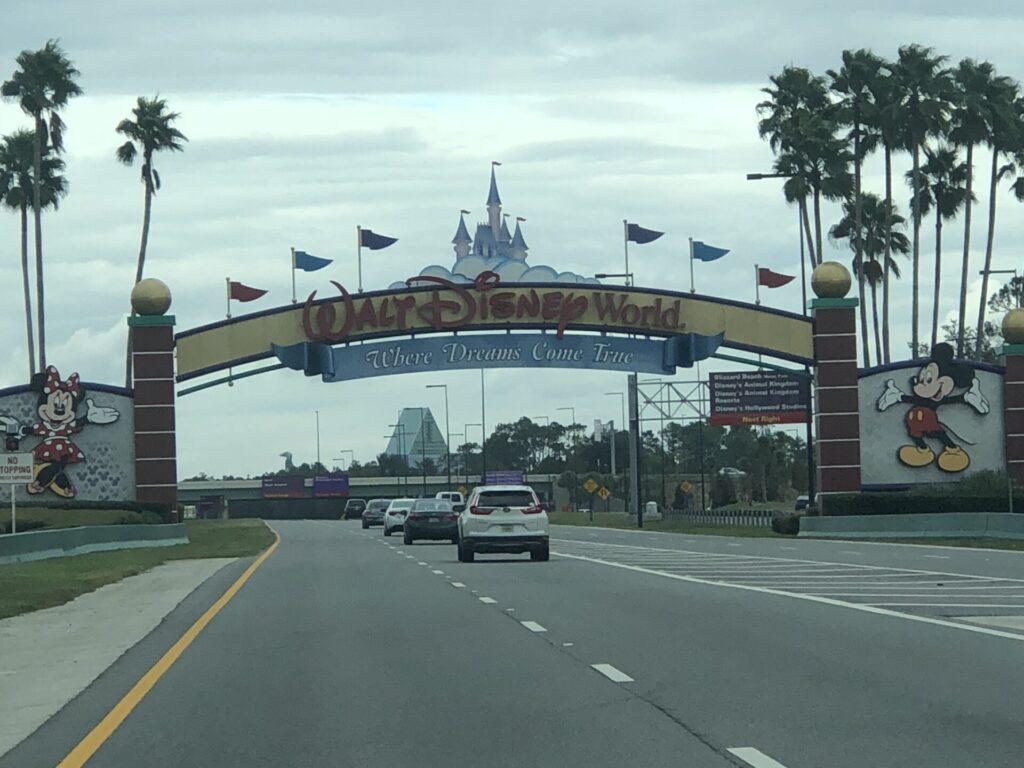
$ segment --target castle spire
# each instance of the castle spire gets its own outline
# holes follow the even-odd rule
[[[472,241],[470,237],[463,217],[470,212],[462,209],[460,212],[460,221],[456,233],[452,241],[457,260],[464,258],[468,255],[471,247]]]
[[[487,207],[489,218],[489,224],[493,234],[495,241],[499,241],[501,220],[501,200],[498,192],[495,173],[495,167],[500,166],[501,162],[492,161],[490,186],[487,203]]]
[[[503,214],[499,236],[499,243],[507,244],[512,240],[512,236],[507,224],[507,220],[510,214]]]
[[[526,220],[521,217],[517,217],[515,231],[511,241],[511,258],[522,260],[526,259],[528,248],[522,233],[520,223]]]

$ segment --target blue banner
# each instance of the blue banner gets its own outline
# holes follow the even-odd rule
[[[567,335],[560,339],[553,334],[533,333],[529,334],[476,334],[453,336],[425,337],[369,344],[332,347],[318,342],[305,342],[288,346],[273,345],[273,352],[285,367],[302,371],[309,376],[320,375],[326,383],[397,374],[469,369],[545,367],[579,369],[595,369],[668,375],[674,374],[677,367],[686,367],[713,354],[723,340],[723,335],[711,336],[683,334],[664,339],[657,339],[578,335]]]

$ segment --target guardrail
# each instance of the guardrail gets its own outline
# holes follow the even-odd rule
[[[801,517],[799,537],[860,539],[883,538],[977,538],[1024,539],[1024,514],[983,513],[943,513]]]
[[[184,523],[157,525],[135,524],[122,525],[88,526],[74,528],[39,530],[0,536],[0,565],[112,550],[149,547],[171,546],[189,543]]]
[[[667,510],[663,516],[667,519],[682,521],[693,525],[770,527],[772,519],[776,512],[772,510],[736,510],[684,513]]]

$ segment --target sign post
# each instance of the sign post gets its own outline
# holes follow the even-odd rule
[[[0,465],[0,482],[9,485],[11,500],[11,528],[10,533],[16,533],[16,485],[32,483],[34,458],[33,454],[29,452],[4,454],[4,460]]]

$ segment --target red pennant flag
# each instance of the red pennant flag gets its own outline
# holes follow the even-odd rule
[[[267,290],[251,287],[236,281],[230,281],[229,285],[230,287],[229,293],[230,299],[236,300],[242,302],[249,302],[258,299],[267,293]]]
[[[770,288],[777,288],[785,285],[795,279],[795,276],[786,275],[775,272],[767,268],[761,267],[758,270],[758,285]]]

